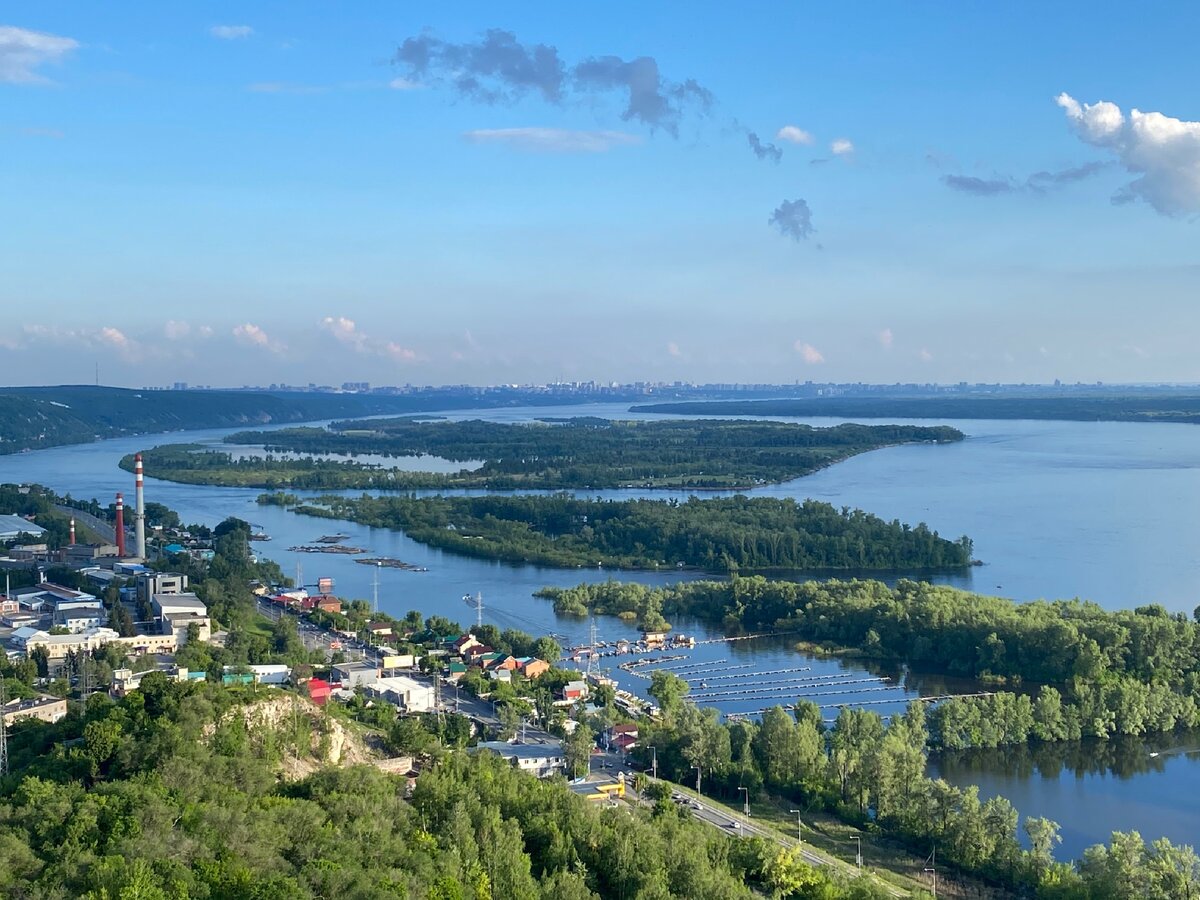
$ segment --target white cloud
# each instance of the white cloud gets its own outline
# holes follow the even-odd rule
[[[667,343],[667,352],[672,357],[678,358],[683,355],[679,346],[676,342],[672,341]]]
[[[388,87],[394,90],[406,91],[422,89],[422,85],[418,82],[401,77],[396,77],[388,82]]]
[[[523,150],[558,153],[592,153],[603,152],[616,147],[635,145],[642,142],[639,136],[625,132],[605,130],[590,131],[535,127],[519,127],[500,129],[479,129],[465,132],[463,136],[469,142],[479,144],[499,143]]]
[[[892,347],[894,340],[894,336],[892,330],[889,328],[885,328],[878,333],[877,337],[880,344],[883,348],[888,349]]]
[[[245,39],[249,37],[254,33],[254,29],[248,25],[214,25],[209,30],[210,35],[216,38],[224,40],[234,40]]]
[[[1138,176],[1112,197],[1115,204],[1141,199],[1162,215],[1180,215],[1200,212],[1200,122],[1180,120],[1157,112],[1142,112],[1134,107],[1126,117],[1118,106],[1107,101],[1084,105],[1064,92],[1055,99],[1081,139],[1090,144],[1112,152],[1127,171]]]
[[[929,362],[933,360],[933,355],[927,348],[922,348],[918,353],[918,357],[925,362]]]
[[[234,327],[231,332],[235,340],[250,347],[267,350],[273,353],[282,353],[285,348],[283,344],[274,340],[260,327],[252,323],[244,323]]]
[[[321,323],[321,327],[332,335],[339,342],[351,347],[357,352],[365,352],[368,340],[366,336],[359,331],[354,321],[345,317],[325,317]]]
[[[163,330],[166,338],[173,341],[182,339],[187,337],[191,331],[191,327],[189,323],[180,321],[170,320],[164,324]]]
[[[418,358],[417,353],[410,348],[404,347],[394,342],[388,342],[383,349],[386,355],[397,361],[406,362],[415,362]]]
[[[786,141],[794,144],[811,145],[814,143],[814,138],[811,133],[794,125],[785,125],[778,130],[775,136],[777,140]]]
[[[43,83],[47,80],[36,71],[40,66],[60,61],[81,45],[73,39],[9,26],[0,26],[0,82],[17,83]]]
[[[822,353],[809,343],[798,340],[794,344],[795,351],[800,354],[806,364],[813,365],[823,363],[825,359]]]
[[[855,148],[852,142],[846,138],[839,138],[832,141],[830,145],[830,151],[835,155],[840,156],[844,156],[852,154]]]

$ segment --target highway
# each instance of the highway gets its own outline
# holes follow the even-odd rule
[[[62,505],[56,505],[55,508],[58,512],[74,517],[78,525],[82,525],[92,531],[102,540],[109,543],[115,543],[115,530],[113,526],[85,511]]]

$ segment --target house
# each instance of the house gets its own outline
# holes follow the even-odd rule
[[[46,695],[42,695],[36,698],[27,700],[15,699],[3,705],[3,721],[6,726],[10,726],[19,719],[32,718],[48,723],[58,722],[67,715],[67,700]]]
[[[290,680],[291,671],[288,666],[280,664],[261,664],[259,665],[249,665],[245,667],[255,683],[273,685],[284,685]],[[234,667],[226,666],[224,671],[229,672],[234,671]]]
[[[470,649],[484,645],[472,634],[469,633],[460,637],[451,643],[451,650],[457,654],[465,656]]]
[[[307,683],[307,687],[310,699],[318,706],[324,706],[329,700],[332,690],[331,686],[327,681],[316,679],[310,679]]]
[[[497,653],[488,645],[476,643],[462,653],[463,659],[469,663],[479,663],[481,657],[490,655],[489,662],[497,662],[502,655]]]
[[[586,681],[579,680],[569,682],[562,688],[562,697],[564,701],[573,702],[587,698],[589,691]]]
[[[376,637],[389,637],[393,634],[391,623],[382,621],[371,622],[367,625],[367,629],[370,634]]]
[[[16,615],[19,611],[19,602],[6,596],[0,595],[0,616]]]
[[[547,661],[537,658],[530,658],[526,657],[518,661],[518,671],[527,679],[534,680],[547,672],[551,667]]]
[[[405,676],[380,678],[366,688],[366,693],[398,706],[404,713],[413,714],[435,710],[435,690],[433,686]]]
[[[314,604],[314,609],[324,612],[334,614],[340,614],[342,611],[342,601],[338,598],[327,594],[316,596]]]
[[[501,656],[489,665],[484,665],[484,668],[490,669],[496,671],[513,671],[519,669],[520,665],[520,661],[515,657],[511,656]]]
[[[637,744],[639,731],[636,723],[625,723],[611,726],[604,732],[604,742],[607,749],[622,752],[626,752]]]
[[[461,662],[449,662],[448,680],[452,682],[458,682],[466,673],[468,668],[466,664]]]
[[[667,633],[663,631],[642,631],[642,641],[649,647],[661,647],[666,643],[667,637]]]
[[[547,778],[564,772],[567,767],[562,742],[528,743],[498,741],[480,742],[468,752],[492,751],[510,763],[513,767],[534,775],[539,778]]]

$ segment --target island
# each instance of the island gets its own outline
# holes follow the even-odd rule
[[[405,531],[410,538],[447,551],[482,558],[559,567],[670,568],[688,567],[723,572],[745,569],[915,571],[939,571],[963,568],[972,562],[972,541],[966,537],[948,541],[922,523],[914,526],[819,501],[737,496],[699,500],[619,500],[579,499],[566,494],[540,495],[325,497],[293,508],[298,513]],[[269,494],[259,501],[272,502]]]
[[[336,422],[327,427],[240,432],[225,438],[231,444],[262,447],[261,455],[238,455],[191,445],[163,445],[144,452],[147,475],[184,483],[276,489],[325,490],[364,489],[459,489],[537,490],[630,488],[692,490],[742,490],[798,478],[855,455],[888,446],[915,443],[942,444],[964,440],[962,432],[949,427],[844,424],[824,428],[792,423],[716,420],[615,421],[587,416],[513,424],[479,421],[431,421],[413,418]],[[358,461],[361,456],[394,457],[432,456],[463,467],[455,472],[427,472]],[[132,470],[132,457],[125,457],[122,467]],[[339,454],[347,459],[319,458]]]

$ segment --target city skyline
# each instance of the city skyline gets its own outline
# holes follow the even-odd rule
[[[519,7],[362,4],[334,15],[315,4],[216,4],[197,10],[140,5],[102,11],[77,2],[12,14],[0,21],[0,145],[7,161],[0,182],[12,206],[0,296],[8,314],[0,338],[13,384],[91,383],[98,363],[104,383],[132,387],[181,381],[226,386],[263,383],[490,384],[567,381],[824,382],[1197,382],[1195,216],[1200,209],[1200,116],[1189,86],[1188,37],[1200,14],[1162,4],[1118,12],[1079,4],[955,10],[953,16],[874,5],[847,10],[763,5],[728,19],[721,7],[568,9],[542,3]]]

